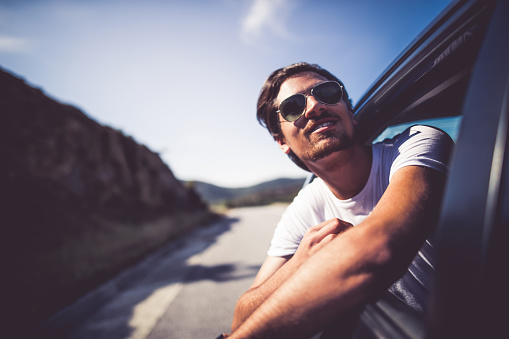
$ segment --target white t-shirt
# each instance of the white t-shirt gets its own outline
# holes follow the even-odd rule
[[[417,125],[409,128],[392,139],[388,139],[372,145],[373,160],[369,178],[363,190],[353,198],[342,200],[335,197],[323,180],[317,178],[302,190],[286,210],[277,226],[268,252],[268,256],[284,256],[294,254],[307,229],[324,221],[334,218],[338,218],[356,225],[363,221],[371,212],[387,188],[394,173],[400,168],[413,165],[429,167],[447,173],[447,164],[453,143],[449,136],[441,130],[427,126]]]

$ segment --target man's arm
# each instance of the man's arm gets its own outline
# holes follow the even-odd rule
[[[281,257],[268,257],[263,264],[258,273],[250,289],[241,296],[236,304],[232,326],[232,331],[234,331],[248,318],[257,307],[261,304],[292,274],[307,260],[307,258],[333,239],[340,233],[352,227],[352,225],[338,219],[332,219],[315,226],[309,228],[303,238],[296,252],[293,256]]]
[[[379,202],[368,218],[351,230],[334,239],[311,257],[258,307],[237,331],[230,338],[306,338],[317,332],[329,323],[388,287],[401,276],[428,235],[433,231],[438,215],[445,177],[443,173],[424,167],[410,166],[400,169],[395,173],[389,186]]]
[[[291,264],[283,269],[284,265],[288,263],[289,259],[288,257],[267,257],[259,271],[250,289],[243,294],[239,299],[235,307],[231,331],[235,331],[252,313],[286,278],[289,274]]]

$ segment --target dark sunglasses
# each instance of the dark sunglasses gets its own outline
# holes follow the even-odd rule
[[[280,103],[277,111],[283,118],[289,122],[293,122],[297,120],[305,113],[307,105],[307,95],[299,93],[287,98]],[[331,105],[339,103],[343,96],[343,86],[334,81],[326,81],[328,82],[323,82],[316,85],[311,89],[310,94],[319,102],[324,104]]]

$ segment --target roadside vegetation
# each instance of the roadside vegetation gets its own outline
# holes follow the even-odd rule
[[[149,254],[185,233],[209,223],[216,219],[217,215],[205,210],[162,216],[150,221],[122,221],[107,219],[100,216],[77,216],[69,215],[54,221],[52,232],[36,232],[39,234],[25,234],[24,244],[13,249],[6,267],[8,272],[7,287],[10,292],[3,304],[9,311],[9,319],[15,322],[16,328],[25,329],[36,326],[87,293],[143,259]],[[67,223],[74,231],[62,231],[62,223]],[[46,220],[41,220],[44,226]]]

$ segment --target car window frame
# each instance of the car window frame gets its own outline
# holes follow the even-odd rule
[[[452,164],[452,171],[446,188],[441,219],[438,226],[437,271],[435,279],[435,287],[431,292],[430,303],[431,307],[428,313],[429,336],[436,338],[459,337],[486,337],[487,331],[494,331],[502,329],[503,324],[494,323],[490,318],[498,311],[491,307],[486,307],[485,292],[486,278],[484,274],[487,262],[487,254],[495,229],[499,226],[494,217],[500,202],[500,188],[507,142],[509,114],[509,46],[506,38],[509,34],[509,2],[505,0],[492,1],[494,6],[493,13],[472,76],[463,111],[464,117],[456,150]]]
[[[479,317],[479,312],[472,309],[482,303],[478,295],[471,306],[468,291],[479,291],[479,286],[467,284],[452,297],[447,295],[457,287],[461,280],[473,275],[479,278],[482,274],[488,243],[492,238],[490,220],[470,220],[471,226],[475,231],[457,241],[455,245],[465,251],[465,243],[476,243],[477,249],[471,257],[480,264],[465,268],[456,278],[451,279],[455,261],[448,258],[450,241],[463,232],[457,228],[461,223],[456,218],[468,219],[469,213],[456,213],[462,197],[467,200],[480,191],[485,193],[479,204],[477,214],[489,218],[490,211],[500,210],[499,195],[498,187],[501,180],[492,175],[503,172],[500,164],[497,172],[493,165],[493,153],[501,152],[502,145],[508,145],[507,132],[507,83],[509,76],[507,69],[508,47],[504,46],[504,59],[498,58],[498,63],[504,64],[498,75],[493,72],[492,54],[497,52],[502,37],[509,32],[507,21],[507,0],[494,1],[455,1],[427,27],[427,31],[416,39],[411,47],[405,51],[400,56],[377,81],[355,107],[356,115],[361,129],[367,129],[362,136],[366,144],[370,143],[388,126],[394,125],[398,114],[388,115],[378,119],[384,97],[390,97],[394,85],[390,77],[398,77],[416,67],[417,63],[406,59],[419,58],[430,52],[426,48],[426,39],[449,36],[454,29],[440,27],[450,22],[460,21],[462,17],[467,21],[479,11],[490,18],[477,56],[470,73],[464,76],[468,78],[464,102],[459,113],[463,118],[457,142],[457,151],[452,160],[451,180],[447,183],[442,215],[437,230],[439,241],[437,263],[440,268],[434,279],[434,287],[431,292],[429,311],[425,317],[414,314],[408,308],[385,295],[375,302],[368,304],[360,316],[353,338],[422,338],[472,337],[472,328],[478,330],[474,319],[464,315],[469,312]],[[485,155],[479,170],[483,172],[483,178],[473,190],[464,184],[476,180],[471,161],[472,147],[476,147],[474,152]],[[484,115],[490,115],[490,126],[484,126],[483,133],[489,141],[472,145],[470,138],[478,125],[483,124]],[[489,108],[481,106],[487,100],[493,101]],[[487,95],[491,87],[497,87],[496,91]],[[466,305],[463,310],[458,313],[458,305]],[[489,81],[492,76],[498,77],[496,83]],[[471,320],[465,327],[465,319]]]

